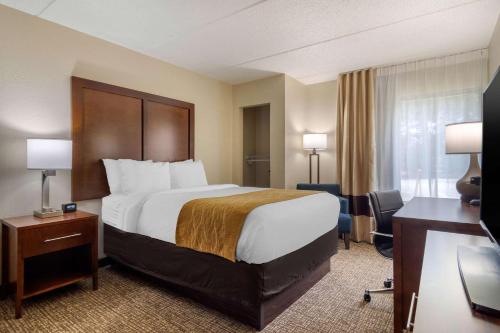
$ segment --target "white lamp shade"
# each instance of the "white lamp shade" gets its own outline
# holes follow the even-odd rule
[[[72,165],[72,144],[71,140],[47,139],[27,139],[27,168],[30,169],[53,170],[71,169]]]
[[[467,123],[447,124],[445,129],[446,145],[446,154],[459,154],[480,153],[482,149],[482,122],[465,122]]]
[[[327,149],[327,134],[304,134],[303,137],[303,149],[308,150],[316,149],[319,150]]]

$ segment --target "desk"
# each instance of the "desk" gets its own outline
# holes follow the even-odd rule
[[[466,294],[463,287],[457,262],[457,245],[480,246],[492,246],[491,242],[485,237],[460,234],[429,231],[427,237],[418,297],[416,304],[416,311],[414,329],[414,333],[435,332],[500,332],[500,318],[496,318],[473,311],[469,305]]]
[[[479,211],[478,207],[469,206],[456,199],[432,198],[422,198],[416,197],[410,201],[393,216],[393,235],[394,245],[393,252],[394,286],[394,332],[401,332],[405,326],[413,291],[418,294],[421,271],[424,253],[426,234],[428,230],[432,230],[484,236],[484,232],[479,224]]]

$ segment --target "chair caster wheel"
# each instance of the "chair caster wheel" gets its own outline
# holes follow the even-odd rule
[[[367,292],[365,292],[364,296],[364,300],[365,302],[369,302],[371,301],[371,297],[369,293]]]
[[[387,288],[391,288],[392,284],[392,281],[388,280],[384,281],[384,287]]]

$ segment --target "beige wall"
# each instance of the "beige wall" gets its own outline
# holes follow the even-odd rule
[[[285,162],[285,176],[286,188],[295,188],[297,183],[308,181],[308,163],[307,152],[304,151],[302,145],[302,136],[307,127],[307,121],[309,117],[307,105],[307,86],[286,75],[285,80]]]
[[[26,170],[26,137],[70,138],[70,77],[73,75],[195,103],[195,157],[204,161],[209,183],[228,183],[232,181],[232,90],[231,86],[95,38],[8,8],[0,5],[0,208],[0,217],[29,214],[40,205],[40,172]],[[51,179],[51,204],[57,208],[62,202],[70,202],[70,172],[58,172],[57,176]],[[100,212],[100,200],[81,202],[80,207],[96,212]]]
[[[495,73],[500,65],[500,16],[499,16],[489,47],[488,51],[489,59],[489,67],[490,79]]]
[[[276,188],[283,188],[285,184],[285,80],[285,75],[278,75],[273,77],[233,86],[233,161],[232,165],[233,173],[233,183],[242,185],[243,181],[243,107],[254,106],[265,104],[270,104],[270,126],[271,130],[270,145],[271,171],[271,187]]]
[[[286,188],[294,188],[298,182],[309,182],[309,169],[308,152],[302,149],[302,134],[307,133],[326,133],[328,137],[328,149],[320,152],[320,183],[336,183],[336,155],[335,142],[336,114],[336,81],[332,81],[310,85],[304,85],[290,77],[286,77]],[[313,181],[315,178],[315,164],[313,164]]]
[[[336,81],[332,81],[313,85],[305,85],[286,75],[279,75],[274,77],[233,86],[233,103],[234,107],[233,124],[233,182],[237,184],[243,184],[243,107],[259,105],[270,103],[271,114],[271,187],[278,187],[295,188],[296,184],[302,182],[308,182],[308,153],[302,149],[302,135],[307,132],[328,133],[328,149],[321,152],[321,183],[334,183],[336,179],[335,138],[336,116]]]
[[[322,83],[307,86],[307,97],[309,118],[308,118],[306,131],[310,132],[325,133],[328,135],[328,149],[321,152],[321,183],[337,183],[336,172],[336,147],[337,91],[337,85],[336,81],[329,81]]]

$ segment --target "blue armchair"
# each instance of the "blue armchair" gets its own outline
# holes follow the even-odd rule
[[[340,211],[338,223],[338,231],[341,236],[344,240],[345,248],[349,250],[350,244],[350,235],[352,228],[352,218],[349,212],[349,203],[348,199],[341,197],[340,186],[339,184],[310,184],[302,183],[297,185],[297,190],[305,190],[324,191],[336,196],[337,196],[340,202]]]

